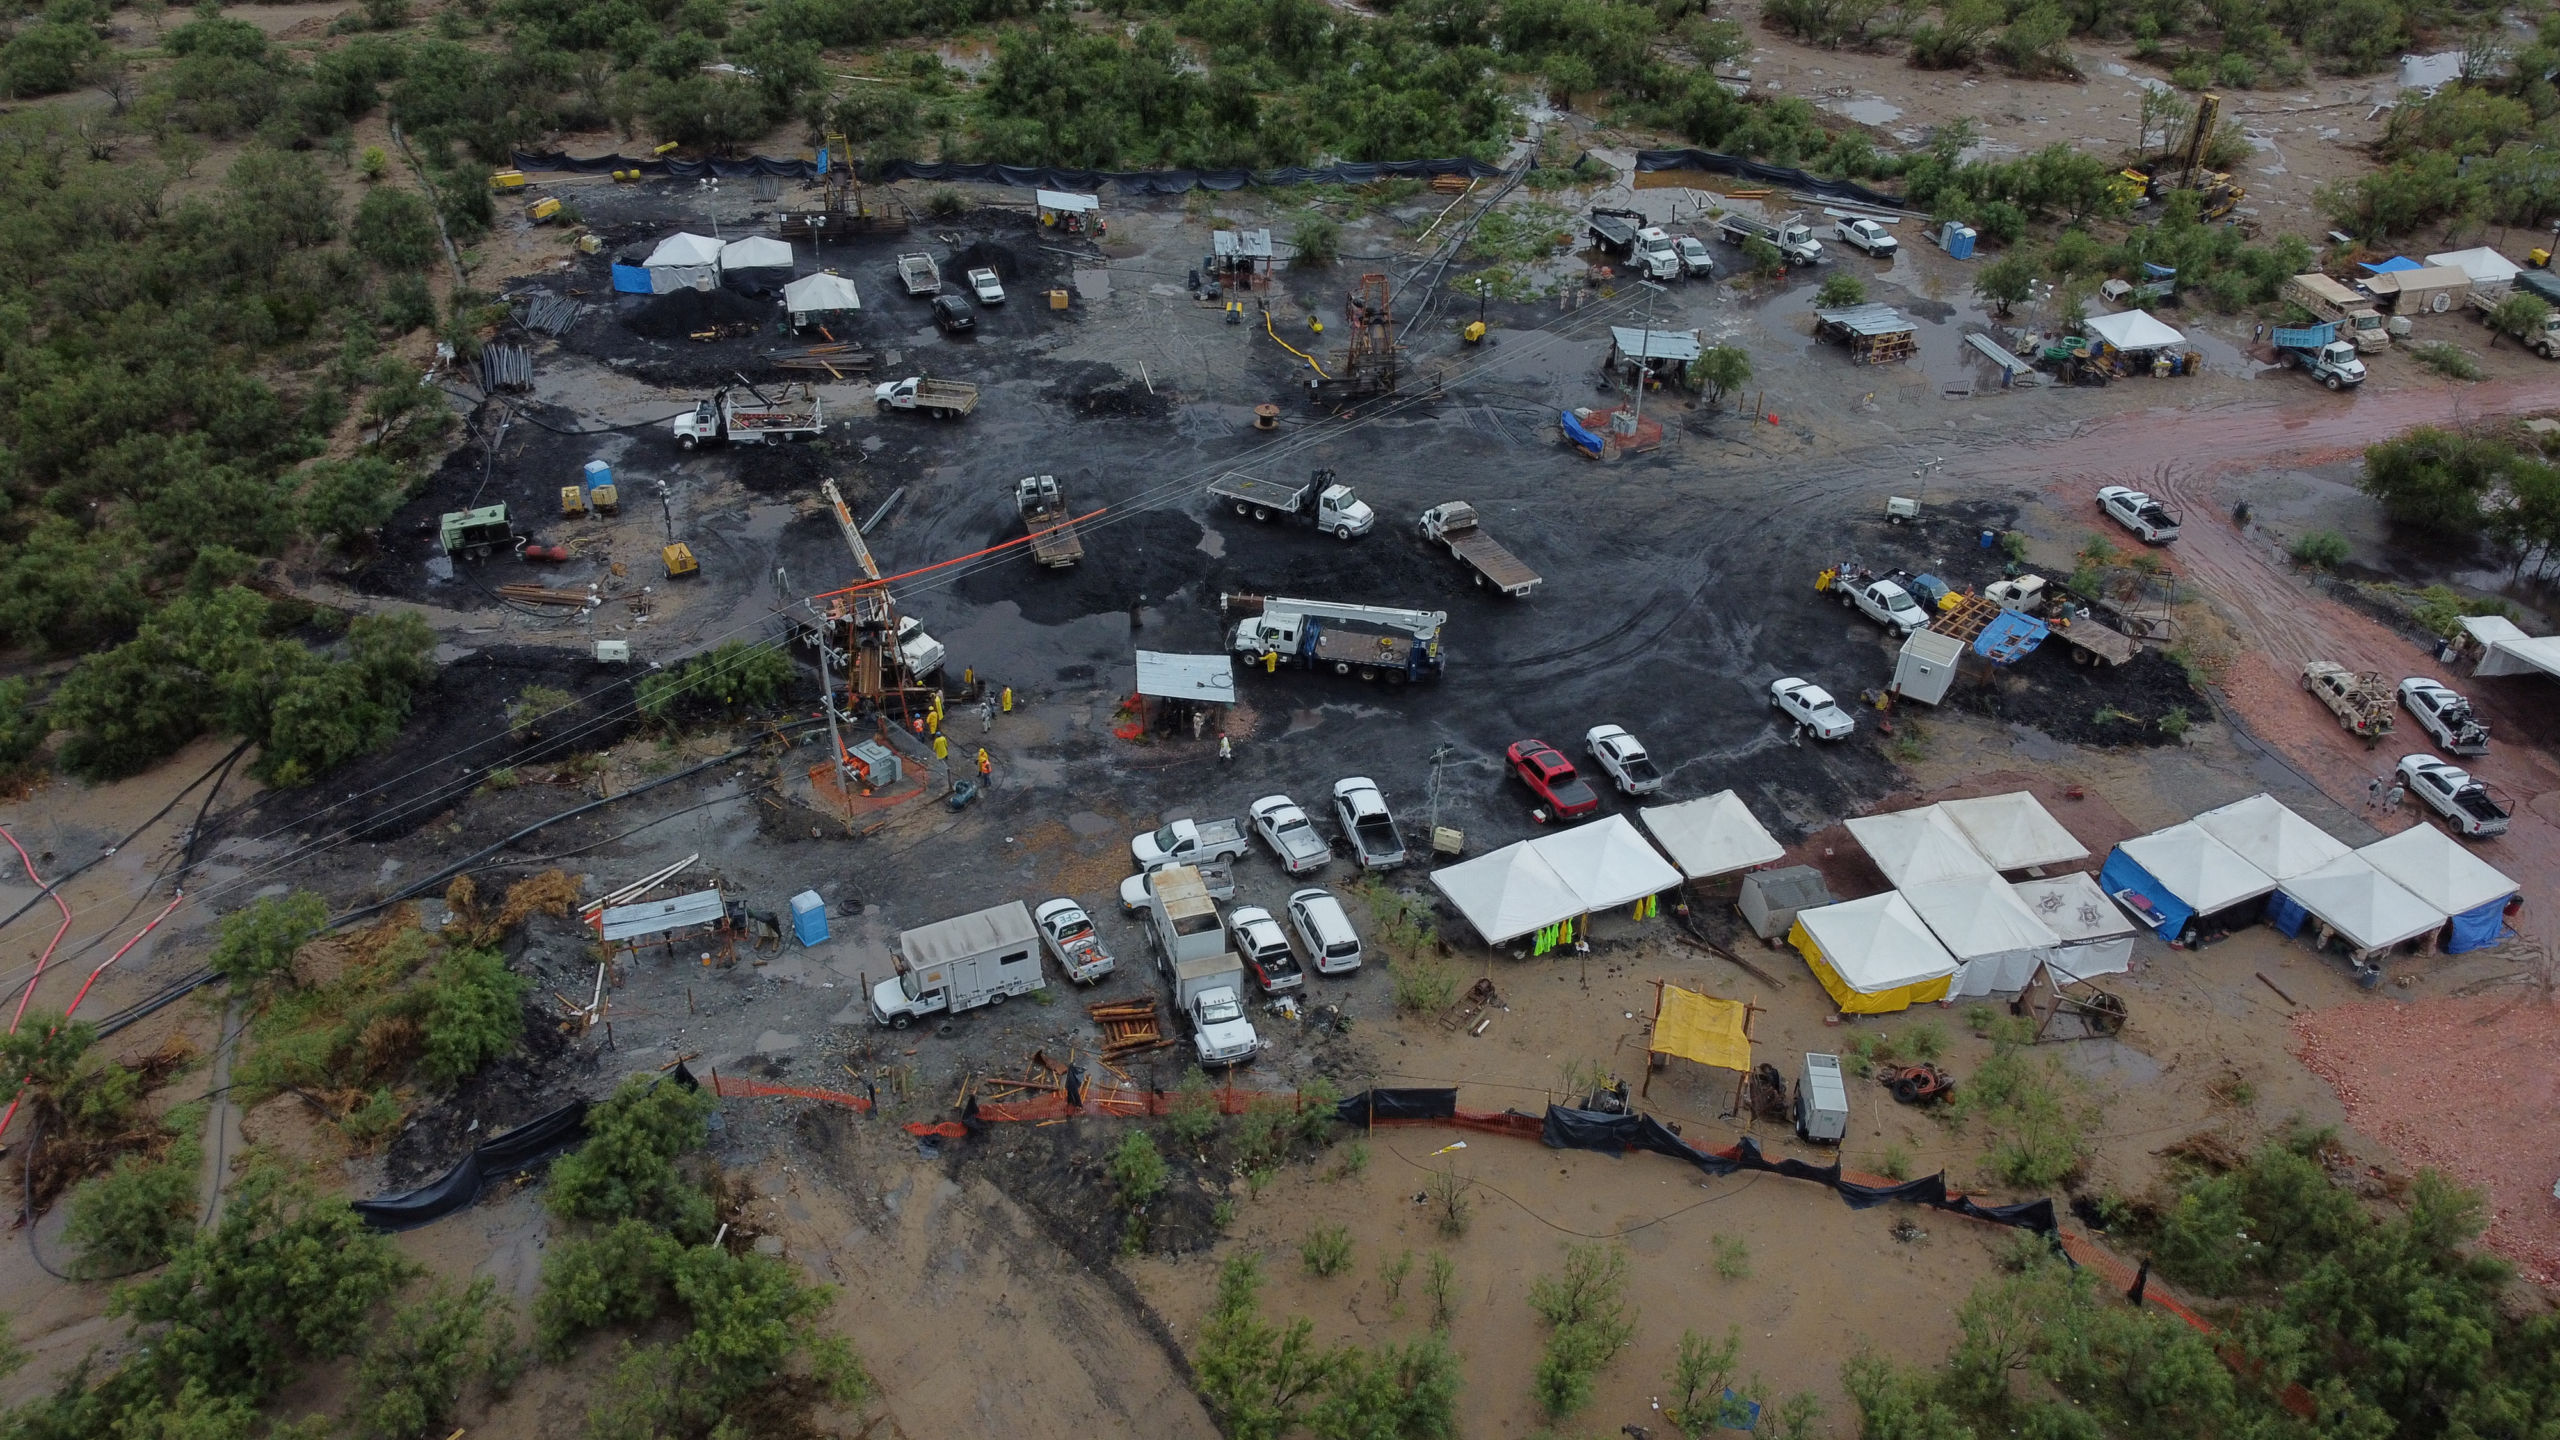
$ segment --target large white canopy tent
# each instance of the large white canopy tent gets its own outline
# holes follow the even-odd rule
[[[2273,880],[2281,881],[2316,871],[2350,853],[2350,847],[2332,837],[2264,792],[2194,816],[2193,823]]]
[[[2343,935],[2358,952],[2378,951],[2431,932],[2445,924],[2446,915],[2385,876],[2363,857],[2350,852],[2315,871],[2288,879],[2279,887],[2282,897]]]
[[[2560,636],[2532,637],[2505,616],[2472,616],[2460,621],[2470,638],[2480,646],[2481,653],[2471,672],[2478,676],[2491,677],[2536,671],[2560,676]]]
[[[851,279],[837,274],[820,272],[796,280],[783,289],[784,306],[795,326],[810,324],[828,315],[860,311],[861,306],[857,288]]]
[[[2120,351],[2129,352],[2153,351],[2183,344],[2185,339],[2179,331],[2143,311],[2130,310],[2117,313],[2087,317],[2082,323],[2083,331]]]
[[[678,232],[661,241],[644,262],[645,268],[716,266],[721,259],[723,245],[715,238],[687,232]]]
[[[2010,888],[2061,942],[2050,967],[2060,979],[2070,980],[2129,971],[2136,927],[2108,898],[2095,879],[2082,872],[2020,882]]]
[[[1901,892],[1909,905],[1960,966],[1949,993],[1963,997],[2024,990],[2038,966],[2058,959],[2059,937],[1997,877],[1946,881]]]
[[[2518,889],[2516,882],[2477,857],[2464,845],[2433,826],[2421,822],[2358,851],[2377,871],[2450,918],[2446,952],[2463,953],[2499,943],[2506,933],[2504,907]]]
[[[1843,1013],[1887,1013],[1946,997],[1959,965],[1897,890],[1852,901],[1799,911],[1788,939]]]
[[[1455,906],[1487,944],[1499,946],[1585,912],[1580,897],[1530,842],[1523,841],[1431,873],[1432,884]]]
[[[1901,890],[1954,879],[1998,879],[1997,871],[1939,806],[1933,806],[1850,819],[1845,824],[1892,886]]]
[[[1773,863],[1786,853],[1733,790],[1726,790],[1707,797],[1641,809],[1640,819],[1662,849],[1689,879],[1699,880]]]
[[[1996,870],[2010,871],[2087,859],[2090,852],[2028,791],[2017,791],[1994,795],[1943,801],[1937,806]]]
[[[721,249],[717,258],[724,272],[746,269],[789,269],[795,264],[792,247],[787,242],[771,237],[751,236],[728,242]]]
[[[2101,870],[2101,883],[2111,897],[2137,899],[2160,934],[2175,937],[2190,918],[2226,910],[2271,893],[2277,883],[2192,821],[2120,842]]]
[[[1605,818],[1539,837],[1529,842],[1581,900],[1581,913],[1614,909],[1677,886],[1682,877],[1623,815],[1613,814]]]

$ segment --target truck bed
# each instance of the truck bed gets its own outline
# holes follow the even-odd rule
[[[1235,501],[1281,511],[1294,511],[1306,493],[1308,482],[1280,482],[1236,472],[1230,472],[1210,482],[1207,488],[1210,494]]]
[[[1351,629],[1327,622],[1316,633],[1313,655],[1318,662],[1404,671],[1411,666],[1418,643],[1412,636]]]
[[[1030,547],[1038,564],[1063,568],[1078,563],[1084,555],[1082,541],[1071,526],[1060,526],[1063,516],[1051,514],[1039,516],[1025,516],[1025,524],[1032,534]]]
[[[1488,583],[1512,596],[1525,595],[1542,583],[1540,575],[1479,526],[1470,526],[1462,530],[1444,533],[1444,541],[1453,553],[1480,573]]]
[[[727,418],[728,427],[734,431],[809,428],[817,422],[814,412],[768,411],[733,411]]]
[[[2139,653],[2139,644],[2125,635],[2091,617],[2049,622],[2052,633],[2076,649],[2109,666],[2121,665]]]

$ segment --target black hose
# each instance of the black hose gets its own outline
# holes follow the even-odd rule
[[[219,770],[226,770],[255,742],[244,740],[226,757],[173,795],[166,804],[112,846],[51,882],[43,882],[32,897],[15,911],[0,919],[0,929],[5,929],[50,895],[54,890],[120,851],[174,809],[179,801]]]

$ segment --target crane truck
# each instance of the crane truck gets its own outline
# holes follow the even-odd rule
[[[1242,616],[1230,633],[1230,650],[1271,671],[1284,663],[1311,669],[1328,667],[1334,674],[1400,682],[1437,678],[1445,667],[1438,637],[1447,612],[1425,612],[1374,606],[1235,594],[1221,595],[1221,611]]]
[[[778,389],[779,400],[745,384],[721,387],[714,396],[673,420],[673,434],[681,449],[691,450],[704,443],[784,443],[814,438],[824,433],[823,401],[805,385],[787,385]],[[742,407],[733,397],[742,388],[764,408]]]

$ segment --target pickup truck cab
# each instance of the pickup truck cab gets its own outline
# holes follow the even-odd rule
[[[1898,242],[1891,232],[1873,219],[1843,219],[1836,224],[1835,233],[1843,243],[1858,249],[1871,257],[1891,257],[1898,249]]]
[[[1715,268],[1711,252],[1704,241],[1695,236],[1683,235],[1675,238],[1675,249],[1683,270],[1691,278],[1712,277]]]
[[[1178,818],[1155,830],[1132,837],[1131,852],[1141,870],[1153,870],[1169,864],[1195,864],[1208,861],[1242,858],[1249,846],[1242,826],[1233,820],[1199,821]]]
[[[2426,806],[2441,815],[2458,834],[2475,839],[2491,838],[2506,833],[2512,813],[2494,800],[2484,785],[2459,768],[2431,754],[2404,755],[2397,767],[2397,775]]]
[[[1033,916],[1044,947],[1073,983],[1086,984],[1098,981],[1113,971],[1114,959],[1101,944],[1092,921],[1081,905],[1068,897],[1049,900],[1036,909]]]
[[[931,307],[936,325],[944,334],[961,334],[973,332],[976,326],[975,316],[967,299],[958,295],[943,294],[933,297]]]
[[[966,273],[967,284],[979,304],[989,306],[1003,304],[1006,298],[999,275],[991,268],[973,268]]]
[[[1368,777],[1354,776],[1338,781],[1334,789],[1335,817],[1362,870],[1388,869],[1405,864],[1407,852],[1401,831],[1378,786]]]
[[[1632,796],[1650,795],[1661,789],[1662,777],[1643,745],[1622,727],[1605,723],[1586,732],[1586,750],[1603,771],[1609,775],[1623,793]]]
[[[2102,511],[2148,544],[2165,545],[2175,540],[2180,532],[2180,519],[2162,504],[2145,493],[2122,486],[2105,486],[2096,491],[2097,501]]]
[[[1329,864],[1333,852],[1302,808],[1287,795],[1273,795],[1254,801],[1247,811],[1254,830],[1272,850],[1285,873],[1296,875],[1318,872]]]
[[[1928,616],[1903,586],[1890,579],[1854,580],[1844,577],[1834,586],[1841,594],[1843,604],[1894,630],[1899,635],[1906,635],[1928,624]]]
[[[1274,994],[1304,988],[1305,976],[1284,930],[1267,909],[1253,905],[1230,911],[1227,921],[1230,945],[1258,986],[1266,993]]]
[[[1513,773],[1544,805],[1540,818],[1572,819],[1590,815],[1599,809],[1599,798],[1562,753],[1534,737],[1515,742],[1506,754]]]
[[[911,678],[923,680],[943,670],[947,658],[946,647],[927,633],[918,619],[911,615],[901,615],[897,631],[899,655]]]
[[[2398,698],[2422,728],[2447,753],[2466,756],[2486,754],[2489,748],[2489,725],[2478,717],[2467,699],[2440,683],[2426,677],[2405,678],[2398,688]]]
[[[1361,939],[1337,897],[1322,887],[1307,887],[1291,893],[1286,909],[1301,944],[1313,959],[1313,967],[1319,975],[1344,974],[1359,968],[1362,958]]]
[[[1801,724],[1818,739],[1829,741],[1845,738],[1854,731],[1854,721],[1823,688],[1797,677],[1786,677],[1771,684],[1771,704],[1784,714]]]

